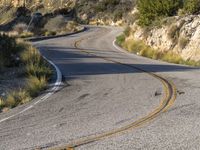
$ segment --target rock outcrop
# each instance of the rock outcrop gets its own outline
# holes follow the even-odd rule
[[[185,60],[189,59],[191,60],[200,61],[200,15],[190,15],[192,16],[180,17],[175,17],[166,19],[164,25],[162,25],[162,27],[147,29],[142,28],[135,24],[132,27],[134,33],[131,38],[143,40],[147,45],[148,45],[159,51],[172,51],[176,53],[181,55]]]

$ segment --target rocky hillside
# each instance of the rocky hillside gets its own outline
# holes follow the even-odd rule
[[[138,0],[138,5],[132,15],[137,16],[137,19],[133,25],[131,25],[132,34],[125,39],[129,41],[131,40],[142,40],[146,44],[155,50],[162,53],[172,52],[181,56],[185,60],[189,60],[200,61],[200,0],[167,0],[163,1],[157,0]]]
[[[93,21],[101,23],[109,24],[112,22],[116,22],[120,20],[132,20],[127,18],[131,18],[132,17],[127,14],[133,9],[136,0],[125,0],[127,1],[121,0],[25,0],[27,1],[19,0],[0,0],[0,10],[5,18],[12,18],[9,16],[12,16],[17,7],[25,6],[32,12],[40,12],[44,14],[53,12],[56,10],[66,8],[70,8],[75,10],[78,21],[85,23],[89,23],[89,22]],[[1,19],[0,20],[0,22],[4,22]]]
[[[134,34],[133,34],[128,38],[138,39],[143,40],[146,44],[150,46],[156,50],[164,52],[167,51],[171,51],[177,54],[180,54],[185,60],[192,59],[190,60],[200,61],[200,15],[188,15],[190,16],[182,17],[178,17],[169,18],[167,19],[167,23],[161,27],[157,27],[149,29],[146,28],[142,28],[136,24],[133,25],[132,28],[134,30]]]

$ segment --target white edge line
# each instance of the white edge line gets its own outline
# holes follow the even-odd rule
[[[57,74],[57,78],[55,84],[54,82],[54,86],[49,90],[51,91],[46,94],[32,105],[29,106],[23,110],[15,114],[0,120],[0,124],[1,123],[21,114],[31,109],[36,105],[46,100],[59,89],[61,84],[62,84],[62,74],[60,70],[53,62],[49,60],[45,57],[43,55],[43,58],[49,62],[55,69]]]
[[[116,40],[113,41],[113,46],[120,51],[129,55],[134,55],[135,56],[137,54],[132,54],[118,46],[117,44],[116,46]]]

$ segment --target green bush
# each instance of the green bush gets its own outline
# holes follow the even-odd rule
[[[200,0],[184,0],[184,4],[183,9],[186,14],[194,14],[200,12]]]
[[[129,26],[125,28],[124,33],[127,38],[129,36],[131,32],[131,28]]]
[[[121,46],[123,42],[124,42],[126,37],[125,36],[124,34],[121,35],[116,38],[116,40],[117,44]]]
[[[14,66],[16,65],[18,61],[18,57],[19,49],[18,47],[15,39],[6,35],[0,35],[0,68],[5,67],[9,67]]]
[[[139,25],[144,26],[148,26],[152,24],[157,18],[163,17],[176,15],[178,10],[182,7],[182,0],[138,0],[137,6],[139,11],[140,16],[139,17]]]

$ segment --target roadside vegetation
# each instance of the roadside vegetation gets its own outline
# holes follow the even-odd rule
[[[137,15],[136,22],[140,27],[143,31],[143,39],[146,39],[146,37],[150,36],[149,34],[152,29],[158,28],[164,25],[169,26],[168,31],[166,33],[169,40],[180,49],[183,50],[187,46],[190,41],[190,37],[188,35],[184,35],[180,34],[183,26],[185,22],[183,20],[180,24],[176,24],[173,16],[178,16],[183,17],[189,15],[195,15],[200,13],[200,0],[137,0],[136,6],[137,10],[135,14]],[[145,45],[145,40],[138,40],[133,38],[135,37],[130,35],[133,34],[134,36],[134,31],[132,31],[130,27],[127,27],[122,35],[118,36],[116,39],[116,43],[120,46],[129,51],[138,55],[146,57],[153,59],[160,60],[172,63],[188,65],[193,66],[200,66],[200,62],[197,62],[189,59],[187,60],[183,59],[179,53],[176,53],[171,50],[160,50],[154,49],[146,44]]]
[[[153,25],[153,26],[162,24],[162,22],[164,18],[177,15],[182,16],[187,15],[196,14],[200,12],[200,0],[138,0],[137,3],[137,8],[139,12],[139,19],[138,24],[141,26],[149,26]]]
[[[52,73],[51,67],[49,65],[43,58],[40,54],[39,51],[28,43],[21,40],[16,40],[15,38],[7,36],[8,35],[0,35],[0,74],[1,72],[0,81],[0,86],[1,84],[1,80],[7,75],[2,73],[8,70],[13,70],[17,67],[19,69],[21,73],[20,74],[25,82],[19,87],[14,87],[8,91],[3,91],[7,93],[5,94],[1,94],[0,97],[0,111],[5,111],[17,106],[28,102],[36,96],[43,90],[47,88],[48,81],[50,80]],[[15,80],[10,78],[9,80]]]
[[[192,66],[200,66],[200,62],[198,62],[191,60],[184,60],[180,55],[175,53],[171,51],[161,51],[163,52],[154,49],[151,47],[147,45],[141,40],[137,40],[132,38],[128,39],[125,39],[128,37],[125,35],[130,35],[125,32],[127,32],[127,28],[124,33],[116,38],[116,44],[117,44],[128,51],[132,53],[134,53],[141,56],[150,58],[152,59],[165,61],[170,63],[181,64]],[[180,46],[184,47],[188,41],[188,40],[184,38],[185,39],[180,39]]]
[[[42,33],[46,36],[55,35],[61,35],[63,34],[75,32],[80,30],[81,28],[78,23],[74,22],[76,21],[71,21],[65,22],[65,18],[61,15],[59,15],[55,17],[48,20],[47,22],[44,26],[44,33]]]
[[[0,7],[0,13],[1,15],[0,20],[0,24],[4,24],[10,21],[15,18],[16,8],[13,8],[9,6],[4,6]]]

